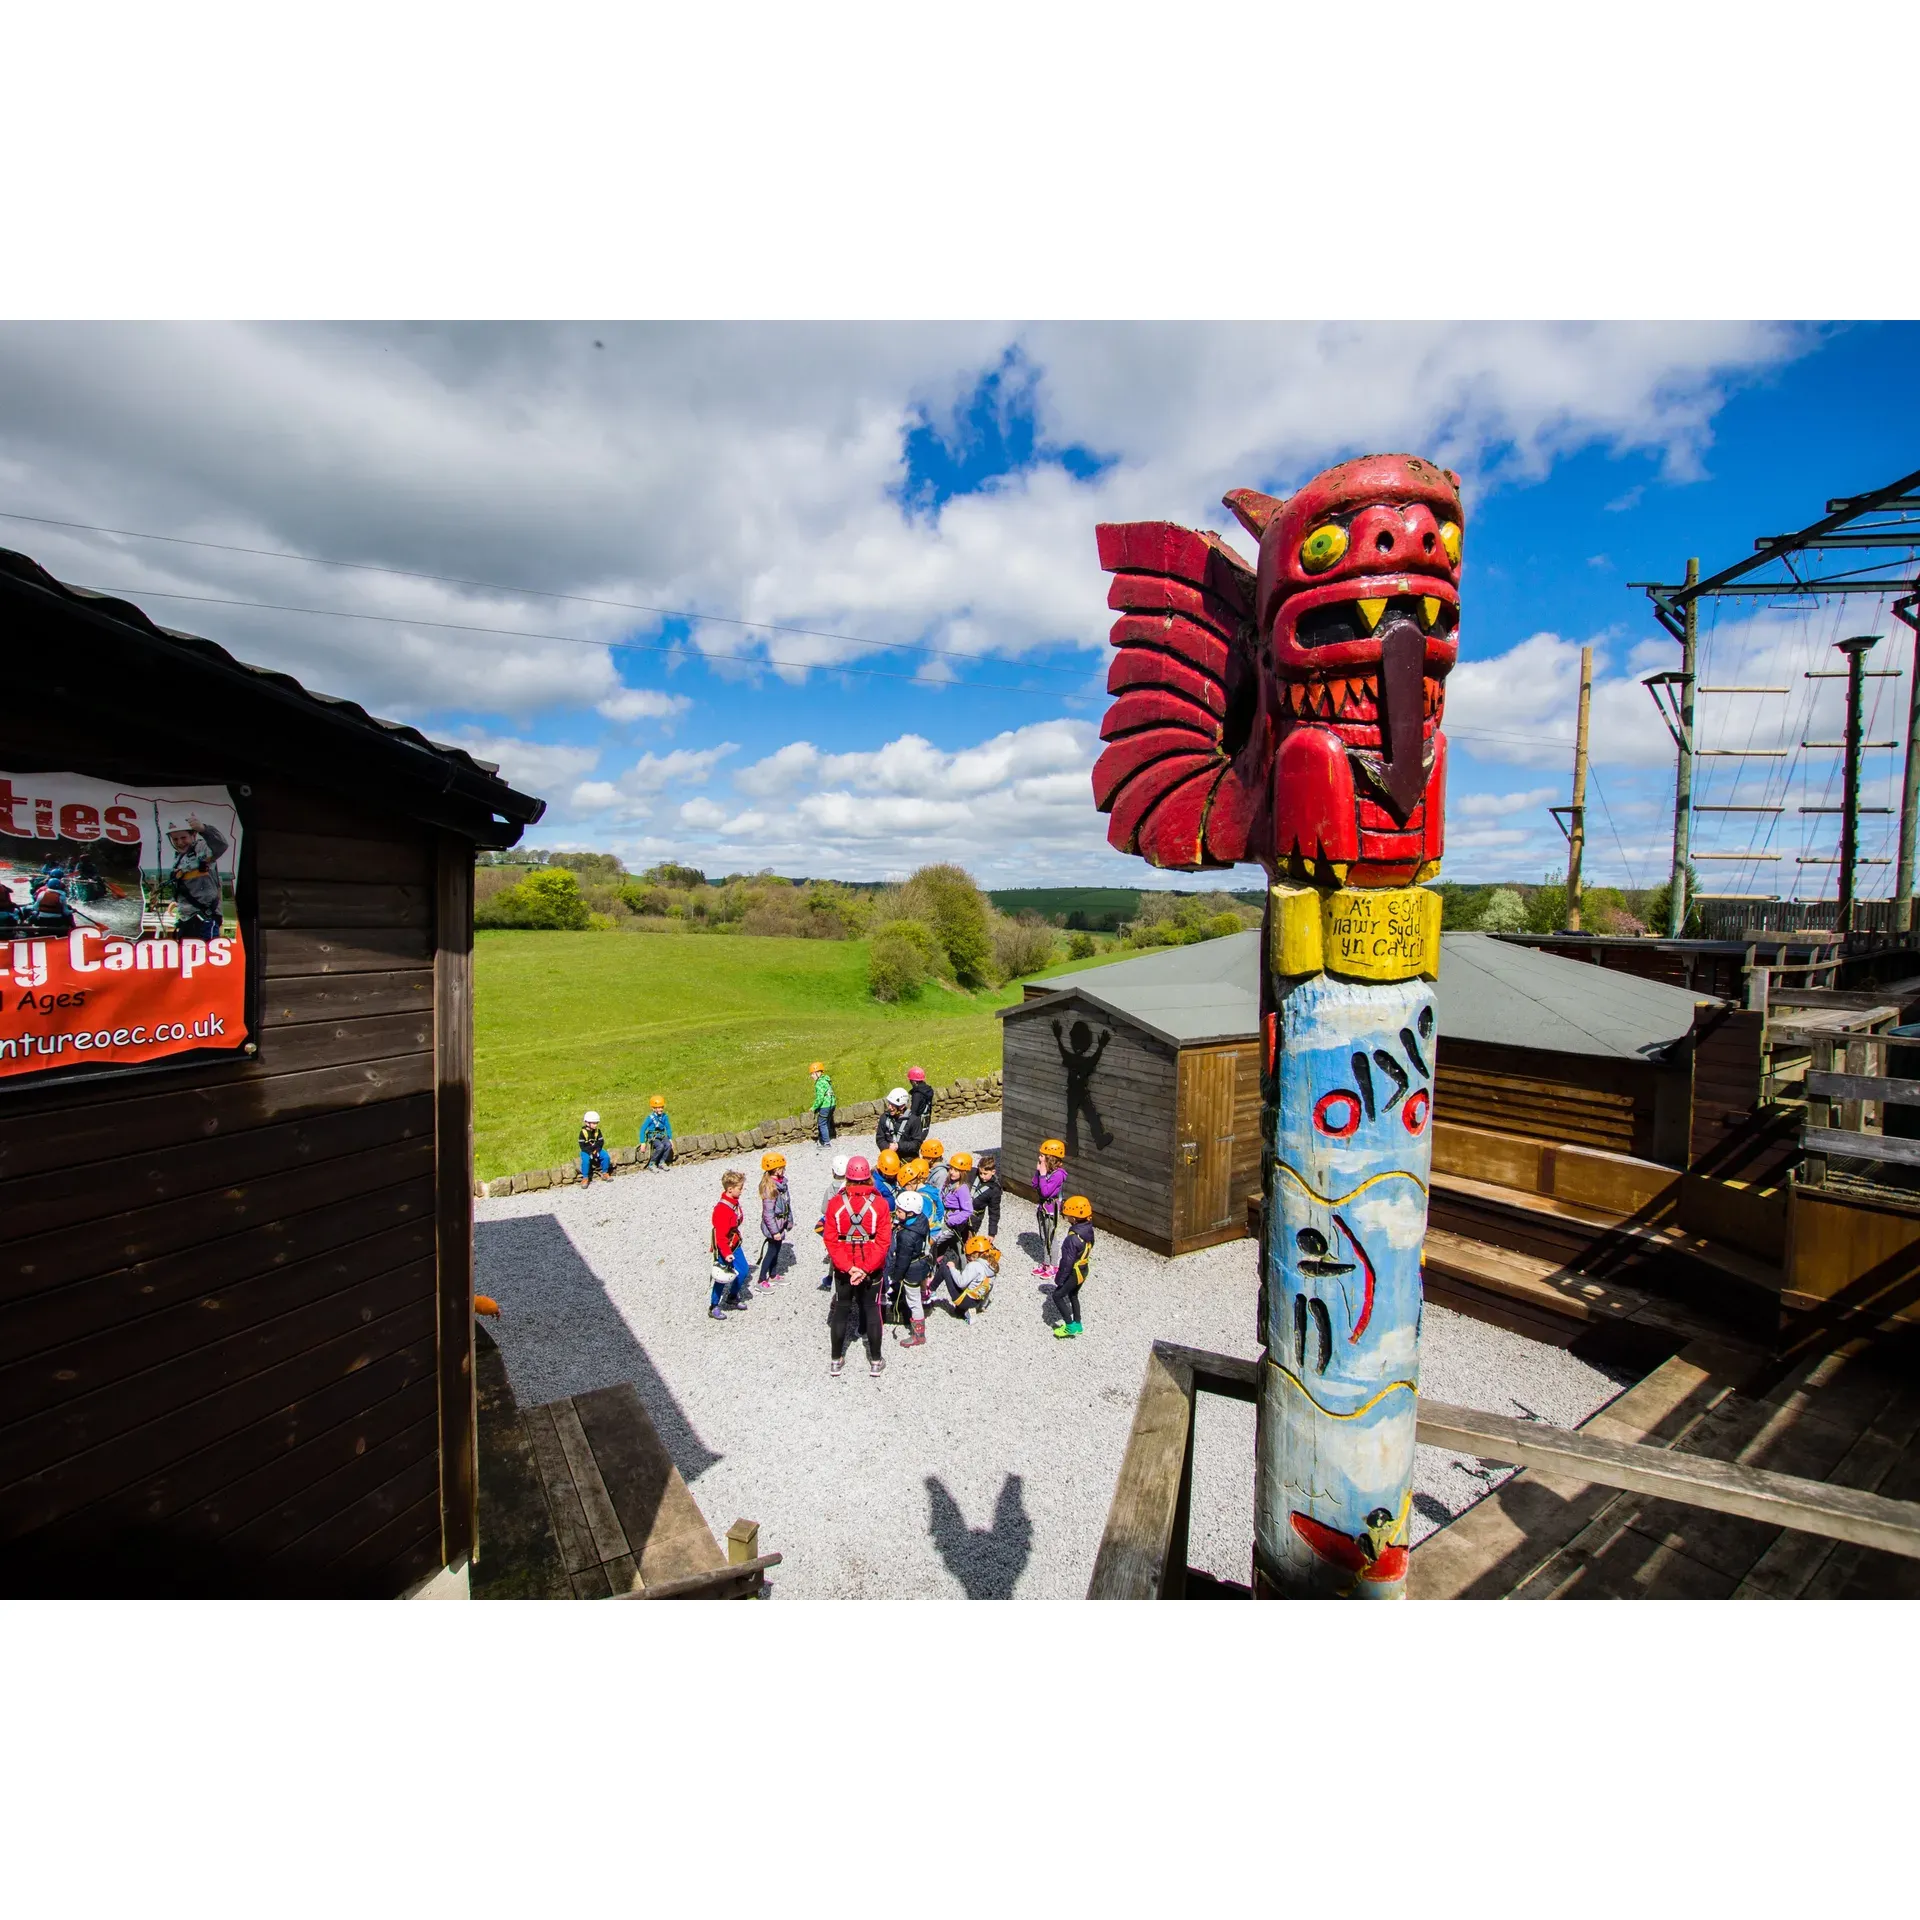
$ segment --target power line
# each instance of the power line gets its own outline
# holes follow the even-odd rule
[[[87,590],[137,603],[141,599],[163,599],[319,617],[365,621],[420,628],[507,637],[625,651],[695,656],[706,663],[725,662],[748,668],[778,666],[890,679],[932,687],[951,685],[961,688],[1035,693],[1069,702],[1083,703],[1092,696],[1071,694],[1020,684],[954,680],[950,682],[929,681],[917,674],[901,674],[831,662],[783,660],[772,656],[708,655],[673,642],[647,643],[635,641],[601,640],[520,629],[428,620],[408,616],[303,607],[238,598],[171,592],[157,589],[107,587]]]
[[[540,597],[699,623],[732,625],[749,631],[781,633],[799,637],[815,637],[868,647],[976,659],[988,656],[916,643],[891,642],[833,632],[563,592],[494,583],[370,563],[353,562],[310,555],[124,529],[0,510],[0,519],[236,554],[380,574],[521,597]],[[1074,674],[1082,669],[1033,663],[1035,670]],[[147,588],[155,597],[194,598],[188,595],[162,596]],[[469,629],[476,631],[511,631],[503,629]],[[237,601],[237,605],[269,605]]]

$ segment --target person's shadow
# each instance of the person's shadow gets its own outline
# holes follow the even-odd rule
[[[1111,1145],[1114,1137],[1104,1126],[1091,1097],[1090,1082],[1112,1037],[1111,1029],[1102,1029],[1097,1044],[1086,1020],[1076,1020],[1064,1033],[1061,1021],[1050,1023],[1067,1079],[1067,1116],[1065,1140],[1070,1155],[1079,1155],[1079,1116],[1084,1112],[1090,1125],[1095,1146],[1103,1152]]]
[[[1008,1473],[996,1501],[992,1526],[979,1530],[969,1528],[957,1502],[937,1476],[925,1477],[930,1503],[929,1531],[949,1572],[960,1582],[969,1599],[1008,1599],[1031,1556],[1033,1527],[1024,1505],[1022,1476]]]

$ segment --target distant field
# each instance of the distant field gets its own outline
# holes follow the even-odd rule
[[[936,1084],[997,1070],[1002,1056],[996,1009],[1021,999],[1020,985],[975,996],[930,989],[915,1003],[888,1008],[867,996],[865,943],[673,933],[481,931],[476,938],[476,1159],[479,1178],[562,1163],[571,1156],[580,1113],[595,1107],[612,1144],[632,1145],[650,1094],[666,1095],[677,1132],[717,1131],[806,1110],[812,1097],[806,1067],[814,1057],[826,1060],[843,1102],[874,1098],[903,1079],[907,1064],[922,1065]]]

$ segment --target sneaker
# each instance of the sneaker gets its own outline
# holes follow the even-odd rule
[[[756,1282],[758,1289],[762,1291],[771,1291],[771,1282],[763,1277]]]
[[[1056,1277],[1056,1268],[1052,1266],[1036,1266],[1033,1270],[1034,1277],[1050,1280]]]
[[[745,1298],[729,1298],[723,1302],[724,1311],[735,1312],[748,1310],[749,1302]]]
[[[1072,1337],[1070,1326],[1064,1322],[1056,1325],[1053,1330],[1053,1336],[1057,1339],[1067,1339]]]
[[[1079,1337],[1083,1331],[1082,1323],[1077,1321],[1069,1323],[1069,1334],[1073,1337]]]
[[[879,1377],[884,1371],[886,1362],[883,1357],[870,1359],[870,1377]]]
[[[830,1359],[829,1368],[830,1377],[837,1378],[844,1376],[845,1358]]]
[[[819,1282],[817,1290],[828,1291],[832,1289],[833,1283],[832,1276],[830,1275]]]
[[[719,1307],[712,1307],[709,1311],[709,1319],[724,1322],[726,1318],[724,1310]]]

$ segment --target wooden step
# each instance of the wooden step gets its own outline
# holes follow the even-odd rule
[[[1551,1319],[1584,1323],[1625,1322],[1682,1338],[1724,1337],[1725,1329],[1677,1302],[1663,1299],[1611,1279],[1584,1274],[1552,1260],[1483,1242],[1429,1225],[1425,1240],[1422,1269],[1443,1283],[1434,1293],[1443,1300],[1450,1289],[1490,1295]]]

